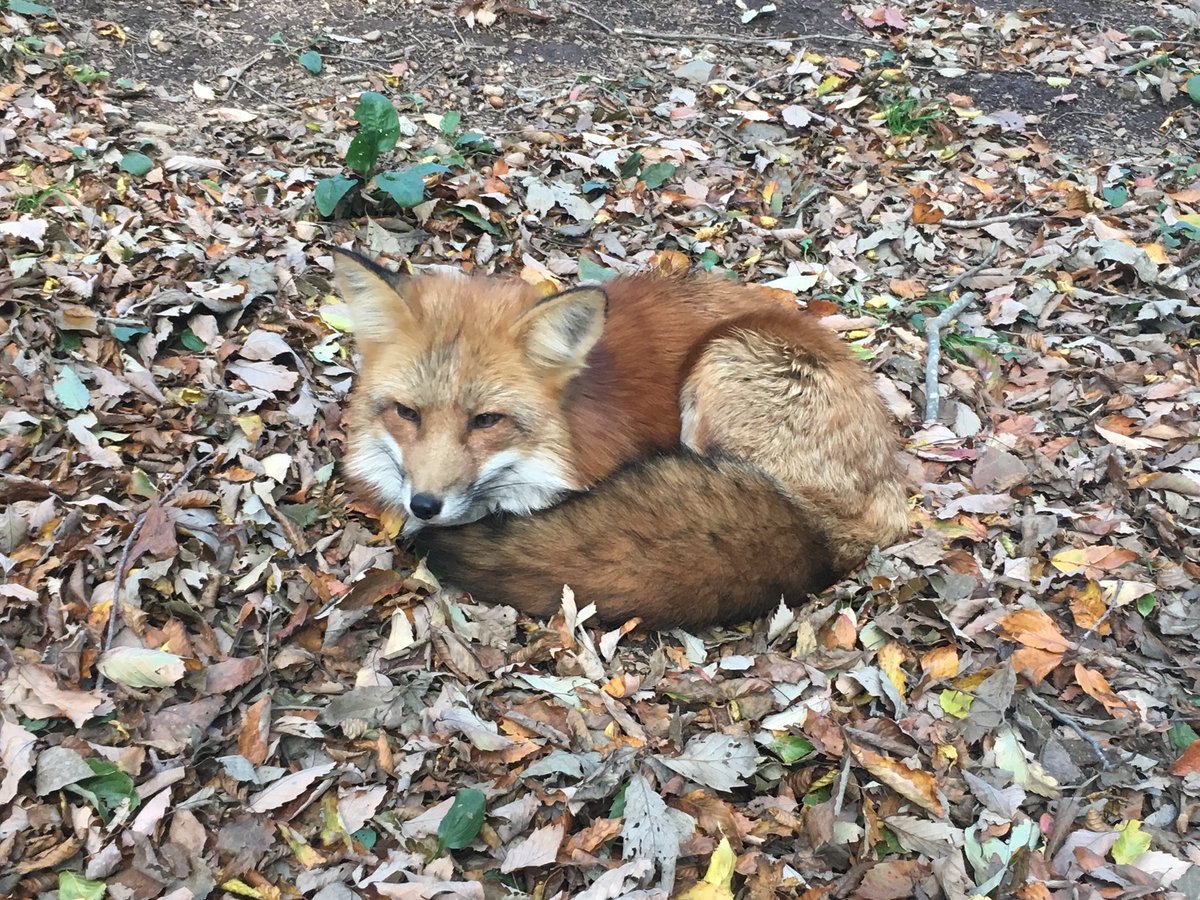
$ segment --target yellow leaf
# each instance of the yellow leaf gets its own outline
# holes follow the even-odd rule
[[[384,512],[380,517],[380,521],[388,540],[395,540],[399,534],[407,518],[403,513]]]
[[[733,900],[732,879],[737,858],[731,847],[727,838],[723,837],[721,842],[711,856],[707,872],[703,880],[679,895],[680,900]]]
[[[1179,215],[1176,219],[1190,225],[1195,228],[1200,228],[1200,214],[1193,213],[1191,214]]]
[[[1118,865],[1126,865],[1131,864],[1139,857],[1148,850],[1151,844],[1151,835],[1141,831],[1141,823],[1137,820],[1133,820],[1122,823],[1118,827],[1120,834],[1112,848],[1112,858]]]
[[[892,641],[880,649],[877,658],[878,663],[881,669],[891,682],[902,700],[906,698],[906,675],[901,667],[905,656],[904,651],[899,643]]]
[[[1164,248],[1160,245],[1156,243],[1146,243],[1139,246],[1146,253],[1147,257],[1157,265],[1167,265],[1170,261],[1165,252]]]
[[[834,75],[830,75],[821,82],[816,91],[817,96],[822,96],[836,90],[842,83],[842,79],[838,76]]]
[[[264,430],[264,423],[261,417],[256,414],[233,417],[235,422],[252,443],[257,443]]]
[[[943,690],[939,696],[939,702],[942,709],[948,714],[957,718],[966,718],[974,699],[972,695],[957,690]]]
[[[219,885],[222,889],[230,893],[249,898],[252,900],[262,900],[264,894],[239,879],[231,879]]]

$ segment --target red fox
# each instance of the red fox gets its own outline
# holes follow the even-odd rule
[[[564,584],[606,624],[640,617],[645,628],[693,627],[743,621],[827,587],[864,561],[871,548],[897,542],[907,532],[907,497],[897,459],[899,433],[868,370],[836,335],[802,310],[785,307],[761,288],[709,276],[635,275],[544,296],[519,279],[438,274],[399,278],[366,258],[337,250],[334,282],[350,309],[362,365],[351,403],[345,471],[352,486],[379,510],[408,516],[403,530],[427,556],[432,570],[477,599],[510,605],[543,618],[559,609]]]

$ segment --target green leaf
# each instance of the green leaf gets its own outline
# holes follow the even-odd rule
[[[597,264],[588,257],[580,257],[579,264],[579,276],[582,281],[603,282],[617,277],[619,273],[608,267]]]
[[[44,5],[26,0],[10,0],[9,4],[9,9],[13,12],[22,15],[42,15],[53,16],[54,13],[52,9]]]
[[[345,162],[348,167],[366,176],[370,175],[374,168],[380,154],[378,136],[377,132],[369,129],[364,129],[354,136],[347,150]]]
[[[64,871],[59,873],[59,883],[58,892],[59,900],[103,900],[106,894],[107,888],[103,882],[89,880],[78,874]]]
[[[622,165],[619,170],[620,174],[622,178],[629,178],[639,171],[643,157],[640,151],[635,151]]]
[[[1150,834],[1141,831],[1141,823],[1135,819],[1118,826],[1120,834],[1112,848],[1112,858],[1117,864],[1122,865],[1132,864],[1136,859],[1149,849],[1152,839]]]
[[[711,248],[704,250],[700,257],[700,265],[706,272],[710,272],[720,261],[720,255],[714,250]]]
[[[136,791],[131,777],[106,760],[87,758],[86,762],[97,776],[85,779],[75,784],[66,786],[66,790],[81,796],[92,804],[104,822],[108,823],[112,814],[123,802],[128,801],[130,811],[137,809],[140,804],[140,799]]]
[[[181,335],[181,342],[185,348],[194,352],[200,352],[206,350],[206,343],[200,338],[188,327]]]
[[[478,227],[494,235],[501,235],[501,230],[478,214],[475,210],[464,206],[456,206],[451,209]]]
[[[618,792],[614,797],[609,810],[609,818],[620,818],[624,816],[626,801],[626,793],[628,784],[622,786]]]
[[[375,185],[389,196],[399,206],[406,209],[414,207],[423,201],[425,192],[424,175],[447,171],[447,167],[432,163],[421,163],[400,172],[387,172],[377,175],[374,180]]]
[[[658,162],[647,167],[640,175],[640,180],[644,182],[648,189],[657,189],[672,177],[677,168],[674,164],[666,162]]]
[[[114,324],[110,326],[112,333],[117,340],[123,343],[128,341],[138,335],[148,333],[148,328],[138,325],[130,326]]]
[[[1103,188],[1102,194],[1105,200],[1113,209],[1117,209],[1123,206],[1128,200],[1128,190],[1123,186],[1117,185]]]
[[[1156,604],[1156,598],[1154,594],[1147,594],[1137,599],[1136,606],[1139,613],[1144,617],[1149,615],[1153,610]]]
[[[323,179],[317,184],[314,194],[314,201],[321,215],[327,217],[331,216],[338,205],[352,187],[359,183],[355,180],[339,175]]]
[[[1194,74],[1189,78],[1185,84],[1186,91],[1191,100],[1195,103],[1200,104],[1200,74]]]
[[[302,67],[312,74],[319,74],[322,69],[322,59],[319,53],[314,50],[308,50],[299,56],[298,61]]]
[[[786,765],[791,765],[806,757],[814,751],[814,745],[803,737],[792,735],[781,735],[774,738],[768,746],[781,760]]]
[[[451,807],[438,826],[439,851],[446,848],[456,850],[466,848],[475,838],[481,829],[485,815],[486,797],[479,789],[469,788],[461,791],[457,794]]]
[[[1168,732],[1168,740],[1172,748],[1177,751],[1184,750],[1200,737],[1194,729],[1187,722],[1178,722],[1173,724]]]
[[[69,410],[80,411],[88,408],[90,401],[90,393],[73,369],[65,365],[60,371],[53,383],[53,390],[61,406]]]
[[[365,131],[373,132],[379,154],[393,148],[400,135],[399,117],[395,108],[388,98],[377,92],[367,91],[362,93],[354,113],[356,119]]]
[[[135,151],[124,155],[119,165],[119,169],[139,177],[146,175],[153,167],[153,163],[151,159],[144,154]]]
[[[461,113],[457,111],[450,111],[442,115],[440,123],[440,129],[443,135],[449,136],[453,134],[459,127],[461,120]]]

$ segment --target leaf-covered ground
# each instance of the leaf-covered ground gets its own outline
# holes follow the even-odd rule
[[[1006,4],[922,0],[886,5],[572,3],[358,4],[63,4],[6,0],[0,19],[0,367],[5,392],[0,410],[0,895],[80,898],[623,897],[1200,897],[1200,517],[1200,162],[1200,12],[1194,2]],[[354,360],[343,307],[331,292],[329,245],[350,242],[399,266],[451,265],[564,284],[646,266],[704,268],[786,290],[862,349],[903,424],[912,478],[913,536],[823,596],[742,627],[700,634],[595,628],[583,596],[545,623],[449,594],[346,495],[337,471]],[[322,180],[345,178],[363,90],[384,94],[397,114],[375,188],[350,187],[330,218],[315,203]],[[938,417],[925,423],[925,320],[968,291],[974,299],[943,334]]]

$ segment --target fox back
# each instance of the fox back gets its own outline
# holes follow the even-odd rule
[[[778,591],[815,590],[860,561],[872,545],[890,543],[906,529],[906,499],[894,458],[897,434],[868,370],[834,334],[793,306],[780,305],[767,291],[718,279],[634,276],[545,296],[519,279],[439,275],[399,278],[363,258],[339,251],[335,279],[351,310],[362,366],[352,399],[346,472],[353,484],[382,511],[405,515],[405,531],[452,568],[446,574],[459,586],[540,614],[555,602],[567,574],[582,602],[597,601],[601,618],[611,620],[633,610],[651,622],[713,621],[757,611],[778,601]],[[755,558],[745,567],[733,555],[753,548]],[[655,573],[639,598],[638,572]],[[727,604],[718,585],[740,584]]]

